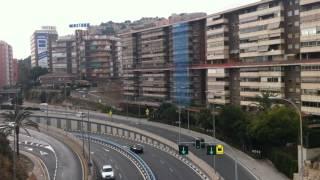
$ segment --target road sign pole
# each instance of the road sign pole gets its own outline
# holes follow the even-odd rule
[[[179,145],[181,141],[181,108],[179,105]]]

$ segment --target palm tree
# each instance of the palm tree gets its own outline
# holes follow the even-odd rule
[[[7,122],[7,128],[5,129],[9,129],[14,130],[14,132],[16,136],[16,144],[17,154],[19,157],[19,140],[20,128],[24,129],[26,133],[30,136],[30,134],[28,130],[25,128],[30,127],[32,127],[37,129],[38,131],[39,129],[38,124],[28,119],[29,116],[30,118],[31,112],[27,111],[26,110],[17,108],[16,110],[7,112],[2,114],[5,119],[5,122]]]
[[[257,103],[251,103],[256,105],[260,111],[265,111],[271,108],[273,104],[272,99],[271,101],[270,97],[275,97],[278,95],[269,91],[265,91],[263,92],[262,92],[260,96],[256,96],[256,99]]]

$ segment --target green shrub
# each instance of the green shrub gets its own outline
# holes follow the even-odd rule
[[[267,155],[269,160],[271,160],[278,170],[286,175],[291,178],[293,177],[293,173],[297,172],[298,168],[298,163],[296,159],[286,152],[279,149],[274,149],[276,148],[272,149],[268,155]]]

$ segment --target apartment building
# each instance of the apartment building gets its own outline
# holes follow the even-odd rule
[[[128,100],[135,100],[130,102],[151,106],[158,106],[165,101],[171,101],[183,106],[188,106],[192,104],[201,104],[205,98],[205,85],[203,80],[205,71],[203,70],[192,69],[192,64],[198,64],[205,63],[205,48],[204,34],[205,20],[203,19],[190,21],[133,32],[120,35],[122,47],[123,76],[124,92]]]
[[[12,52],[12,47],[7,43],[3,41],[0,41],[0,89],[4,87],[4,86],[8,86],[15,85],[16,82],[14,78],[16,72],[15,71]]]
[[[150,29],[133,33],[124,34],[120,35],[122,47],[123,78],[124,94],[128,100],[135,100],[132,102],[152,106],[159,106],[161,102],[168,100],[170,95],[169,82],[169,64],[170,60],[169,43],[169,27],[162,27],[160,28]]]
[[[119,38],[103,35],[91,34],[87,34],[81,38],[82,40],[79,45],[79,50],[80,50],[79,54],[80,58],[79,65],[80,69],[79,70],[82,78],[93,81],[101,81],[115,77],[119,77],[117,69],[115,68],[116,64],[119,64],[119,54],[118,52],[120,44],[119,43]]]
[[[220,105],[231,104],[240,105],[247,108],[255,106],[257,102],[257,96],[266,91],[271,92],[277,97],[289,99],[298,105],[304,113],[314,115],[320,115],[320,103],[318,90],[320,85],[317,79],[319,78],[320,52],[319,46],[320,22],[320,1],[316,0],[264,0],[237,8],[206,16],[206,62],[207,74],[206,81],[207,103],[211,104]]]
[[[320,58],[320,0],[300,0],[300,10],[301,8],[300,17],[300,22],[301,34],[300,38],[301,44],[300,52],[301,52],[303,58],[306,59]]]
[[[75,36],[71,35],[69,36],[58,36],[60,37],[56,41],[52,43],[52,72],[55,73],[64,73],[75,74],[77,73],[77,69],[78,67],[76,61],[76,47]]]
[[[56,41],[58,37],[58,34],[56,30],[56,27],[52,26],[44,26],[39,30],[37,30],[32,34],[31,39],[31,63],[32,67],[40,66],[41,67],[48,68],[49,72],[53,71],[52,70],[52,49],[51,51],[52,46],[52,42]]]

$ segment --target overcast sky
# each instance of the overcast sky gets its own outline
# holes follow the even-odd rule
[[[30,37],[34,30],[38,29],[42,26],[47,25],[56,26],[58,31],[59,35],[71,34],[73,31],[67,26],[72,23],[88,23],[94,25],[109,21],[120,22],[127,20],[136,20],[142,17],[167,17],[174,13],[206,12],[208,14],[212,14],[224,10],[257,1],[259,0],[4,0],[1,2],[0,15],[0,40],[3,40],[12,45],[14,57],[19,59],[27,57],[30,53]]]

